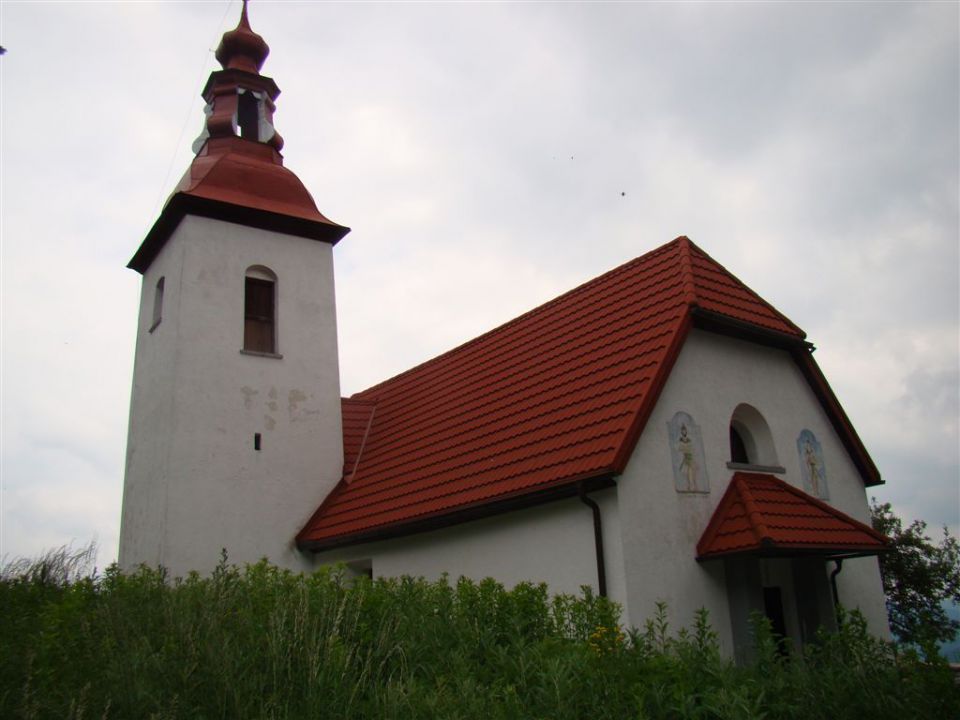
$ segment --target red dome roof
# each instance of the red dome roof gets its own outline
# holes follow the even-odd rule
[[[298,177],[290,170],[283,166],[280,154],[269,145],[233,138],[210,138],[196,157],[176,188],[176,192],[337,226],[319,212],[312,197]]]

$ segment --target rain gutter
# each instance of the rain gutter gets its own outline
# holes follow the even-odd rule
[[[842,624],[842,616],[836,579],[842,568],[843,558],[838,558],[834,560],[835,564],[835,568],[830,575],[830,581],[836,617],[838,629]]]
[[[577,483],[580,500],[592,510],[593,520],[594,539],[597,567],[598,593],[600,597],[607,597],[606,577],[603,546],[602,527],[602,519],[599,505],[587,495],[583,482]]]

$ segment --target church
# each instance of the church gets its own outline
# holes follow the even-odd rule
[[[642,625],[662,600],[680,626],[705,607],[727,654],[749,644],[749,617],[755,611],[768,615],[776,631],[802,645],[820,626],[835,627],[835,604],[860,609],[876,635],[889,634],[877,559],[888,541],[870,528],[866,489],[883,481],[815,360],[805,333],[686,236],[678,237],[436,358],[348,398],[340,395],[333,248],[350,230],[323,216],[303,183],[285,166],[273,117],[280,88],[261,71],[270,48],[251,28],[245,3],[238,26],[224,35],[215,55],[221,65],[204,86],[205,122],[190,166],[128,264],[142,276],[121,525],[120,567],[165,566],[172,576],[210,572],[225,548],[232,563],[269,561],[300,572],[339,562],[350,573],[372,576],[492,577],[509,586],[521,581],[546,582],[553,592],[578,593],[583,585],[620,603],[627,625]]]

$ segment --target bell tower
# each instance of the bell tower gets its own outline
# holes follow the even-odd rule
[[[206,102],[204,127],[193,148],[196,156],[128,265],[142,275],[142,281],[128,437],[119,558],[122,568],[162,565],[174,576],[211,571],[225,548],[232,563],[254,562],[263,557],[290,569],[307,569],[310,561],[295,549],[294,536],[341,477],[343,458],[332,247],[350,230],[325,218],[298,177],[283,165],[283,140],[272,124],[278,85],[260,72],[270,48],[251,28],[245,0],[238,27],[224,34],[215,56],[223,68],[212,73],[202,93]]]

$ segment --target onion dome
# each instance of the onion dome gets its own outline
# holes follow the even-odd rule
[[[224,69],[235,69],[253,73],[258,73],[269,53],[269,47],[262,37],[251,29],[248,18],[247,9],[247,0],[243,0],[243,6],[240,21],[235,29],[224,34],[214,56]]]

